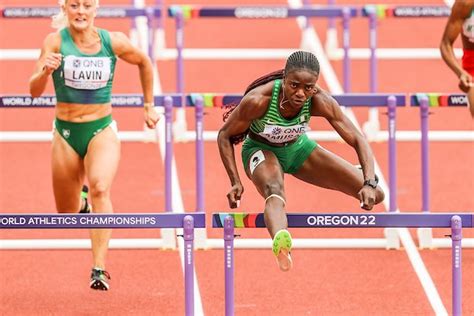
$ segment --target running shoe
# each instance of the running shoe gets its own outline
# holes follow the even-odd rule
[[[109,290],[109,285],[108,280],[110,280],[111,279],[110,274],[106,271],[101,269],[95,268],[93,268],[91,274],[90,288],[96,290],[101,290],[105,291]]]
[[[89,192],[88,186],[84,185],[83,185],[81,193],[81,201],[83,201],[82,206],[79,213],[84,213],[82,214],[91,213],[92,209],[90,204],[88,202],[88,190]]]
[[[283,272],[289,271],[292,267],[292,260],[291,256],[292,240],[291,234],[286,229],[282,229],[277,232],[274,237],[272,242],[273,246],[273,252],[276,257],[280,270],[285,271]]]

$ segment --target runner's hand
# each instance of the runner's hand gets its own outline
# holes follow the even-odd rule
[[[463,71],[459,77],[459,87],[463,92],[468,93],[473,84],[472,76],[468,73]]]
[[[158,113],[157,112],[154,107],[145,107],[144,117],[145,123],[147,124],[148,128],[154,129],[156,126],[156,125],[160,118]]]
[[[365,185],[361,189],[358,193],[361,208],[365,210],[372,210],[372,209],[375,204],[376,189],[373,188]]]
[[[58,69],[61,64],[62,59],[62,55],[59,53],[51,53],[47,55],[45,59],[45,63],[43,67],[43,70],[49,75],[55,71],[57,69]]]
[[[230,191],[227,195],[228,200],[230,209],[231,208],[236,208],[240,206],[240,202],[242,194],[243,194],[244,190],[243,186],[239,183],[234,185],[233,185]]]

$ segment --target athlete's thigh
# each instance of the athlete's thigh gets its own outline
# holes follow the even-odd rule
[[[115,176],[118,166],[120,158],[120,142],[116,133],[111,126],[110,126],[98,134],[90,141],[85,159],[85,167],[88,180],[92,188],[100,183],[101,189],[109,189]]]
[[[70,145],[55,131],[53,136],[52,145],[52,155],[51,160],[52,172],[53,188],[57,209],[59,212],[75,212],[79,210],[80,204],[80,194],[84,178],[84,170],[83,161]]]
[[[284,191],[283,186],[284,175],[283,171],[277,158],[273,152],[266,150],[259,149],[251,155],[248,164],[245,169],[247,175],[252,181],[261,195],[266,198],[270,190],[280,190],[283,195]]]
[[[352,196],[358,198],[358,192],[363,185],[363,176],[361,170],[345,160],[320,146],[318,146],[311,154],[294,176],[304,181],[321,187],[340,191]]]

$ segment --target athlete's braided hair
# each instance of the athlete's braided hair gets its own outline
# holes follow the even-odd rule
[[[296,51],[289,56],[284,69],[278,70],[265,75],[253,81],[246,89],[244,95],[245,95],[252,90],[257,87],[278,79],[281,79],[291,71],[304,69],[319,74],[320,67],[319,62],[313,53],[302,51]],[[227,109],[223,115],[223,121],[225,122],[233,111],[238,105],[240,103],[230,103],[223,106]],[[248,128],[244,133],[232,136],[230,138],[231,143],[235,145],[243,141],[250,130]]]
[[[315,55],[309,52],[303,51],[296,51],[289,56],[286,63],[285,70],[285,75],[292,71],[304,69],[319,75],[320,69],[319,62]]]

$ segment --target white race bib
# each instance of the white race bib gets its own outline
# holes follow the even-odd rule
[[[264,131],[258,134],[269,141],[273,143],[283,143],[291,141],[297,138],[306,132],[307,128],[307,124],[298,124],[298,125],[287,127],[275,125],[265,125]]]
[[[64,73],[65,85],[75,89],[96,90],[105,87],[111,76],[111,59],[108,57],[80,57],[69,55],[64,58]]]

